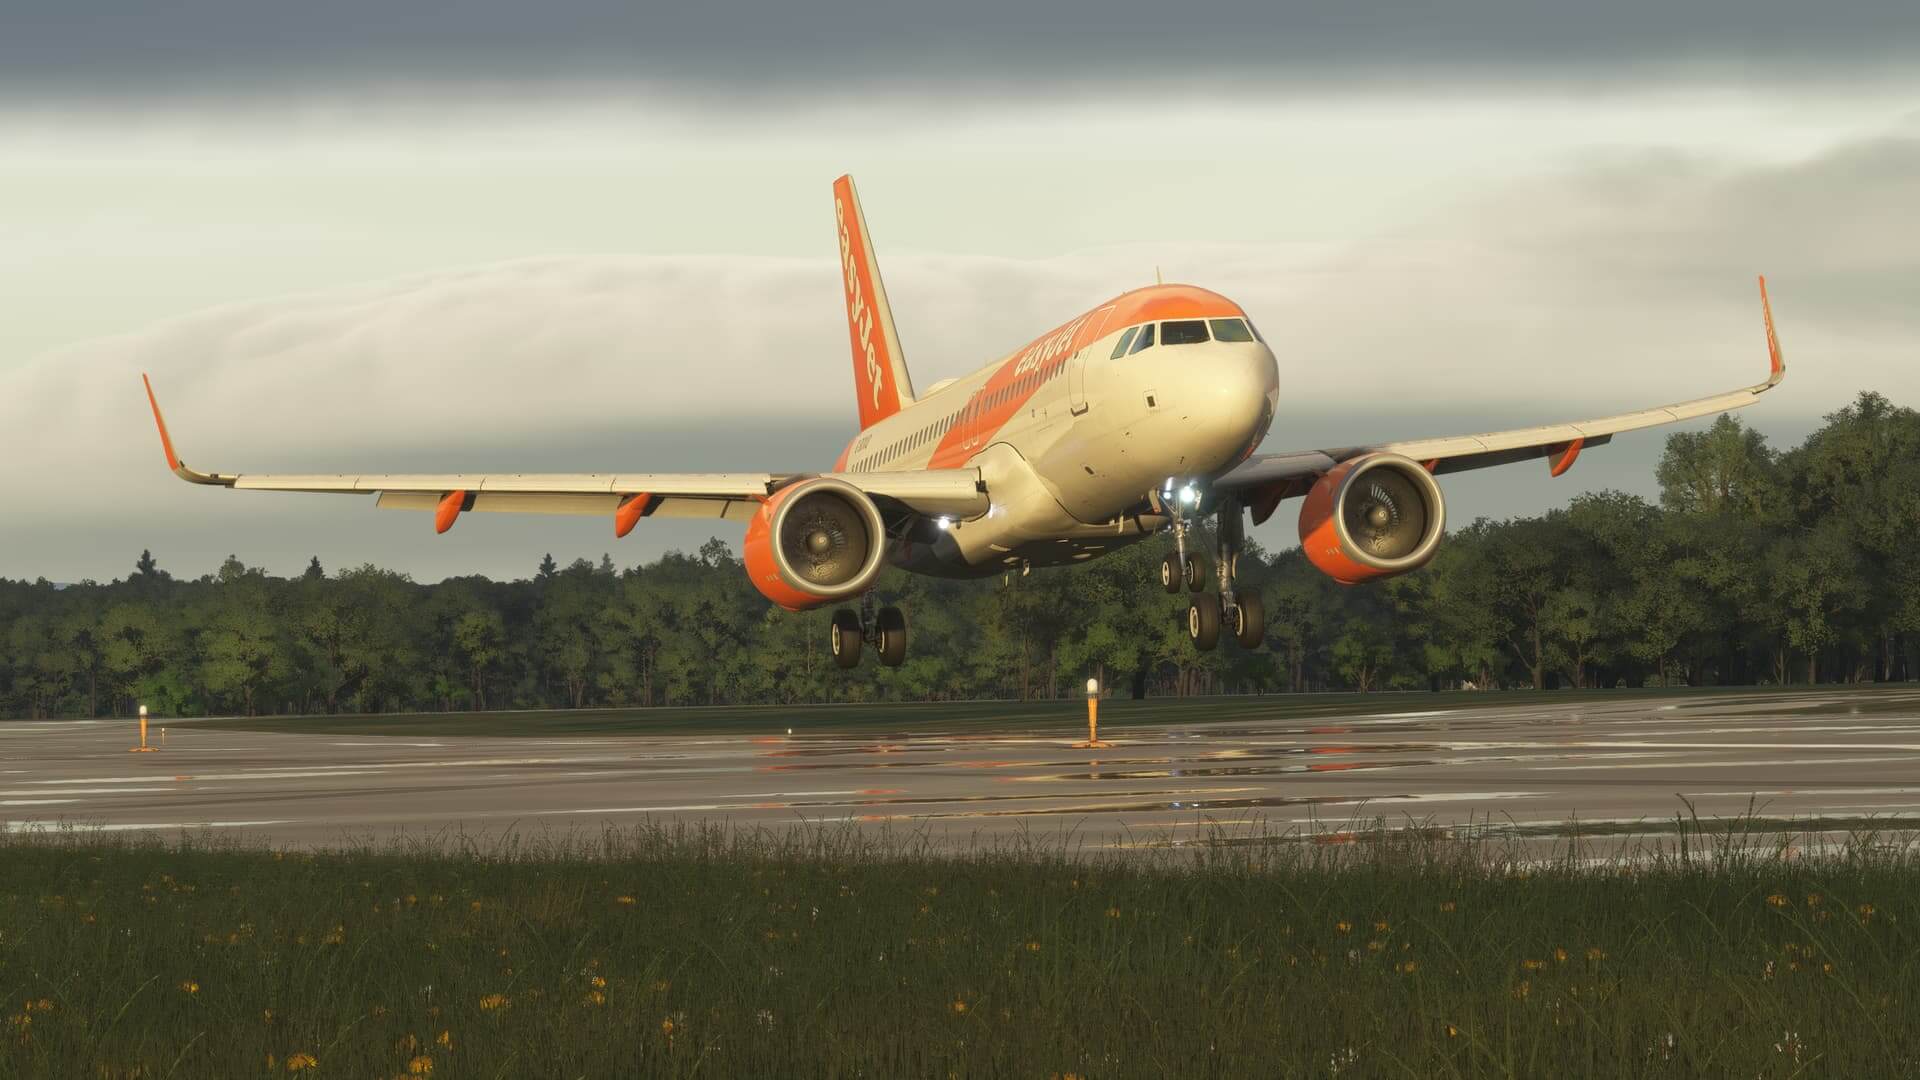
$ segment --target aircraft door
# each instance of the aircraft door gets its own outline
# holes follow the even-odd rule
[[[1077,416],[1086,412],[1088,408],[1085,366],[1089,359],[1090,343],[1099,339],[1105,330],[1105,326],[1113,310],[1111,305],[1097,310],[1075,338],[1079,347],[1068,363],[1068,386],[1070,413]]]

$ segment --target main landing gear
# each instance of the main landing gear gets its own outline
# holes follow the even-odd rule
[[[1177,594],[1184,588],[1193,595],[1185,616],[1188,633],[1195,647],[1203,651],[1215,648],[1224,625],[1243,648],[1254,649],[1264,643],[1264,609],[1260,594],[1255,589],[1237,593],[1234,587],[1239,554],[1244,543],[1243,510],[1239,501],[1229,499],[1217,511],[1215,571],[1220,590],[1216,598],[1204,594],[1208,567],[1203,556],[1186,552],[1187,522],[1178,501],[1168,501],[1176,547],[1161,562],[1161,583],[1168,593]]]
[[[899,608],[890,606],[875,610],[872,591],[863,594],[860,611],[844,608],[835,611],[830,626],[830,650],[837,665],[843,669],[852,669],[860,663],[863,645],[872,645],[881,663],[890,667],[897,667],[905,660],[907,645],[907,626],[904,614]]]

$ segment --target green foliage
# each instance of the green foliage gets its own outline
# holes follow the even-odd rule
[[[126,715],[143,702],[160,715],[346,712],[1075,697],[1089,675],[1118,694],[1769,683],[1910,679],[1920,675],[1920,415],[1866,393],[1796,448],[1779,454],[1733,417],[1668,439],[1659,505],[1619,492],[1592,493],[1538,517],[1475,522],[1455,530],[1427,569],[1355,588],[1331,583],[1295,550],[1273,555],[1254,545],[1241,558],[1240,588],[1261,591],[1268,615],[1266,648],[1195,652],[1182,626],[1186,594],[1169,598],[1157,584],[1162,541],[1143,542],[1071,568],[956,582],[888,573],[879,593],[908,612],[912,645],[905,666],[838,671],[825,648],[830,610],[785,613],[754,593],[724,541],[621,570],[608,555],[563,566],[546,554],[531,580],[496,582],[470,576],[427,585],[369,565],[327,576],[315,559],[297,579],[276,579],[231,557],[201,580],[175,580],[144,550],[126,580],[68,586],[0,580],[0,716]],[[1212,550],[1203,528],[1194,548]]]
[[[333,852],[273,852],[200,839],[181,846],[94,837],[0,837],[0,1076],[326,1076],[1214,1076],[1897,1077],[1919,1070],[1920,877],[1911,836],[1862,834],[1822,849],[1681,820],[1657,847],[1594,865],[1593,849],[1359,828],[1334,845],[1246,828],[1189,854],[1090,853],[1066,836],[968,850],[845,829],[730,833],[716,827],[649,827],[491,845],[463,837]]]

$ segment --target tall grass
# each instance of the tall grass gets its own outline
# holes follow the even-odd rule
[[[1734,824],[1710,827],[1683,818],[1669,841],[1596,862],[1574,843],[1545,857],[1522,843],[1379,828],[1317,838],[1244,827],[1227,843],[1141,858],[1076,850],[1069,840],[1023,840],[956,851],[926,838],[831,829],[747,832],[679,825],[484,843],[458,836],[316,853],[279,852],[190,836],[174,842],[68,834],[0,840],[0,1076],[121,1077],[309,1075],[482,1077],[671,1076],[1907,1076],[1920,1074],[1920,870],[1908,835],[1863,833],[1804,849]]]

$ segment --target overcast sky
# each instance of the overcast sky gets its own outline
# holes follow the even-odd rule
[[[146,546],[177,574],[203,574],[228,552],[288,574],[316,553],[330,569],[372,560],[431,580],[457,573],[525,576],[544,551],[634,561],[703,540],[713,526],[652,524],[615,544],[609,522],[477,515],[437,538],[424,515],[376,512],[366,499],[192,489],[165,474],[136,376],[151,370],[184,457],[204,469],[301,471],[797,469],[826,467],[851,432],[851,382],[833,254],[828,185],[843,170],[857,176],[916,383],[961,373],[1159,271],[1223,291],[1245,304],[1279,352],[1284,397],[1268,451],[1568,419],[1710,393],[1756,380],[1765,363],[1752,275],[1768,272],[1792,374],[1744,418],[1786,446],[1865,387],[1920,405],[1920,7],[1734,3],[1573,5],[1011,4],[678,5],[655,12],[616,2],[286,5],[193,0],[10,8],[0,40],[0,298],[0,577],[116,578]],[[1448,479],[1451,520],[1533,512],[1600,486],[1650,493],[1662,434],[1625,436],[1552,483],[1537,463]],[[1255,534],[1274,547],[1293,542],[1285,513]]]

